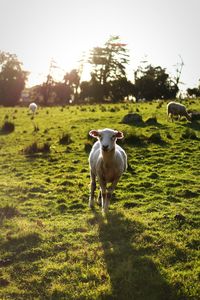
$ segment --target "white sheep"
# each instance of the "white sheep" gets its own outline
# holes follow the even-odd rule
[[[191,121],[191,117],[188,113],[185,106],[183,104],[176,102],[172,102],[174,101],[167,103],[167,112],[168,120],[170,115],[171,118],[173,122],[173,116],[178,116],[178,118],[179,120],[181,116],[185,116],[189,121]]]
[[[37,104],[33,102],[29,104],[29,110],[34,114],[36,112],[37,108]]]
[[[90,172],[91,184],[90,188],[91,188],[89,201],[89,205],[92,209],[94,206],[94,195],[96,187],[96,176],[100,186],[100,192],[98,198],[98,203],[102,205],[102,209],[105,214],[108,210],[109,202],[111,198],[113,192],[122,174],[127,168],[127,156],[124,150],[120,146],[116,144],[116,139],[123,139],[123,133],[119,131],[106,128],[102,130],[90,130],[89,135],[99,140],[93,145],[89,157]],[[108,188],[107,186],[108,182],[112,184]]]

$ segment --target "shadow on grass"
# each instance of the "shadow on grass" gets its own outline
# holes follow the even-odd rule
[[[102,295],[101,299],[112,299],[129,300],[133,299],[140,300],[183,300],[188,298],[182,294],[178,295],[176,291],[170,286],[160,273],[155,263],[148,257],[153,251],[150,247],[141,246],[136,243],[138,239],[144,230],[143,225],[137,222],[131,221],[129,219],[125,219],[123,215],[119,213],[110,213],[106,221],[101,215],[94,211],[96,221],[99,225],[99,235],[104,251],[104,256],[107,266],[107,270],[110,277],[112,292],[108,295]]]
[[[8,240],[5,241],[1,243],[0,242],[0,246],[2,250],[7,252],[14,257],[13,260],[16,261],[20,261],[24,252],[29,250],[32,249],[37,246],[41,243],[41,239],[39,234],[37,233],[30,233],[23,236],[17,237],[8,237]]]
[[[200,131],[200,122],[194,121],[192,122],[190,122],[182,124],[183,127],[184,125],[184,127],[198,131]]]

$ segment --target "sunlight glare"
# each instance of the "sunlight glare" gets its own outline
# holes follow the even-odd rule
[[[62,81],[65,74],[73,69],[79,69],[81,65],[81,61],[85,60],[81,74],[81,80],[88,80],[90,72],[90,66],[86,63],[91,49],[94,47],[104,44],[108,37],[103,35],[102,38],[98,38],[94,35],[86,37],[87,36],[76,38],[78,39],[73,38],[70,42],[62,42],[57,40],[50,48],[49,44],[44,45],[41,53],[42,59],[38,60],[37,56],[36,59],[32,58],[32,63],[34,67],[30,67],[31,73],[29,76],[27,84],[30,87],[36,84],[40,84],[46,81],[46,78],[49,73],[53,77],[55,81]],[[35,70],[41,69],[39,73]],[[53,63],[51,67],[51,65],[53,59]]]

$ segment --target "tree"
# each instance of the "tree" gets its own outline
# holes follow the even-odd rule
[[[187,91],[188,95],[191,96],[200,97],[200,86],[197,88],[188,88]]]
[[[113,81],[120,80],[123,78],[126,78],[126,65],[128,62],[129,55],[127,53],[127,49],[125,48],[126,44],[121,43],[118,36],[111,36],[108,40],[103,47],[96,47],[92,49],[90,58],[89,62],[93,67],[91,74],[93,83],[102,86],[103,93],[103,97],[108,97],[110,93],[111,88],[111,84]]]
[[[64,81],[65,85],[67,85],[72,91],[73,96],[74,94],[74,100],[76,103],[78,96],[78,90],[80,83],[80,77],[78,71],[75,69],[71,70],[68,74],[67,72],[64,77]]]
[[[48,104],[49,99],[51,96],[53,90],[54,82],[53,77],[49,74],[48,73],[47,78],[46,82],[45,82],[40,86],[39,91],[43,98],[43,104],[46,105]]]
[[[180,61],[181,62],[179,62],[175,65],[176,69],[176,76],[175,76],[173,81],[176,87],[178,93],[179,89],[180,91],[179,87],[179,84],[183,82],[180,82],[180,79],[182,71],[184,64],[182,57],[179,55]]]
[[[78,90],[80,82],[80,78],[77,70],[73,70],[68,73],[66,73],[64,77],[62,82],[56,82],[51,75],[51,70],[53,66],[51,61],[49,72],[47,76],[47,80],[43,84],[38,86],[36,90],[37,94],[42,96],[44,105],[53,104],[65,104],[69,101],[72,96],[74,96],[74,100],[76,101],[78,97]]]
[[[118,102],[124,99],[124,97],[135,94],[134,93],[134,84],[129,81],[126,77],[116,80],[112,81],[111,84],[110,92],[110,96],[113,102]]]
[[[20,99],[22,90],[24,89],[26,80],[27,80],[28,72],[22,70],[22,63],[20,62],[15,54],[11,54],[6,52],[0,52],[0,103],[1,105],[10,106],[17,105]]]
[[[56,83],[53,89],[54,93],[55,91],[56,96],[57,104],[62,104],[62,105],[67,103],[67,101],[69,101],[71,97],[72,91],[72,90],[69,85],[66,85],[66,84],[62,82],[57,82],[59,83]]]
[[[160,66],[154,67],[152,65],[148,65],[142,68],[140,67],[136,70],[135,75],[135,92],[134,96],[138,99],[143,99],[143,98],[147,100],[160,99],[171,99],[175,98],[178,90],[177,84],[173,82],[173,81],[166,72],[166,70],[161,68]]]
[[[93,75],[90,81],[85,81],[81,82],[80,87],[81,93],[80,91],[80,96],[81,100],[83,100],[87,98],[90,102],[102,102],[103,97],[105,93],[105,86],[101,85],[96,79]]]

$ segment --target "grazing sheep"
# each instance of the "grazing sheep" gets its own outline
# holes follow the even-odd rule
[[[34,114],[36,112],[37,108],[37,104],[33,102],[34,103],[30,103],[29,106],[30,111]]]
[[[116,139],[123,139],[123,133],[119,131],[106,128],[102,130],[92,130],[88,133],[91,136],[98,139],[98,140],[93,146],[90,153],[89,158],[90,171],[91,183],[91,191],[89,201],[89,206],[92,208],[94,205],[94,195],[96,187],[96,176],[100,185],[100,192],[98,198],[98,203],[102,205],[102,209],[105,214],[108,210],[109,203],[112,194],[122,174],[127,168],[127,156],[124,150],[120,146],[116,144]],[[108,188],[107,186],[108,182],[112,184]]]
[[[185,106],[184,105],[177,102],[169,102],[167,105],[167,112],[168,120],[170,115],[171,118],[173,122],[173,116],[178,116],[178,118],[179,120],[181,116],[185,116],[187,119],[187,120],[191,121],[191,117],[188,113]]]

